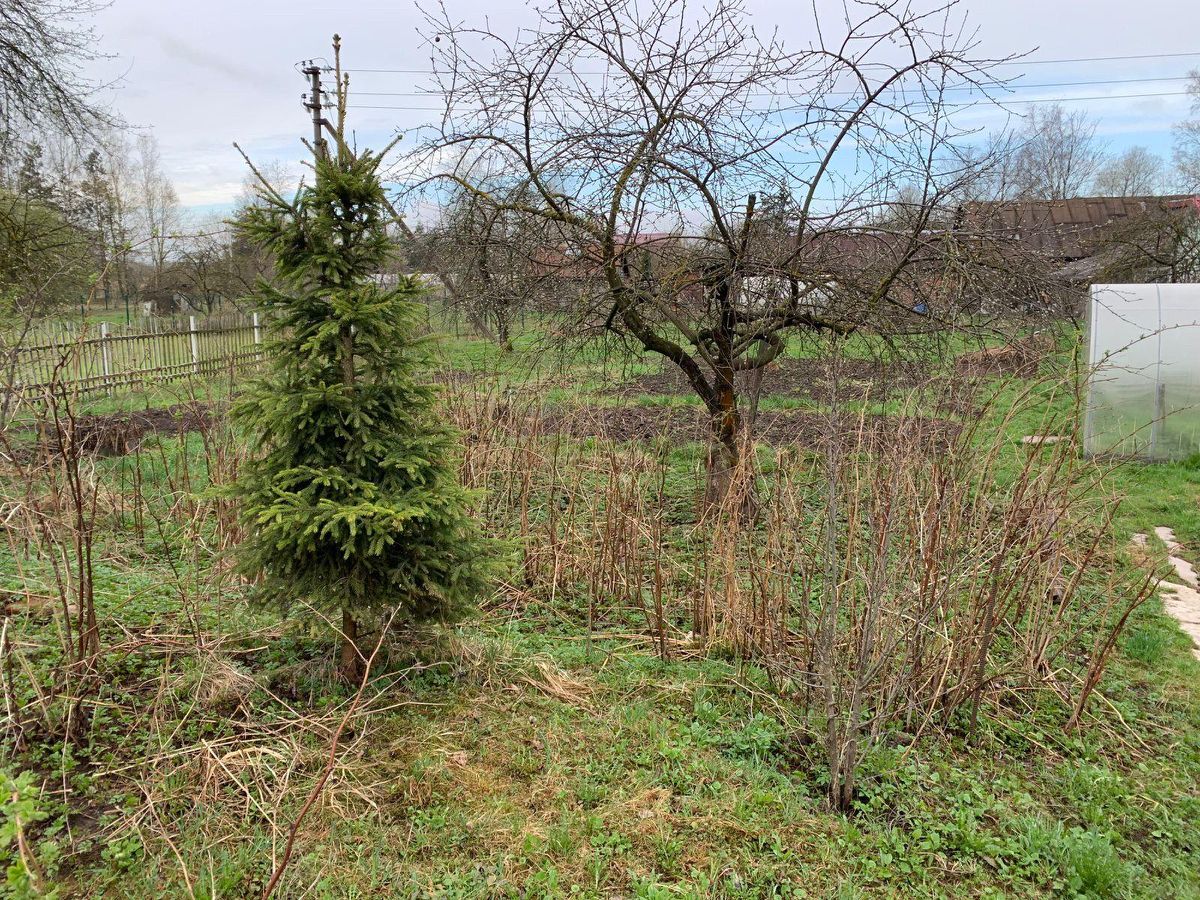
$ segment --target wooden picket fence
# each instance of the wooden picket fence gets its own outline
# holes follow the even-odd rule
[[[5,392],[35,398],[54,384],[79,395],[168,382],[177,379],[211,375],[252,366],[262,358],[263,326],[257,314],[199,320],[194,315],[177,322],[153,322],[140,326],[127,327],[102,323],[76,327],[57,325],[32,330],[17,339],[0,337],[0,361]]]

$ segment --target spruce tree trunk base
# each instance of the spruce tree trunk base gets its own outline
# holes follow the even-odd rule
[[[349,610],[344,609],[342,615],[342,637],[337,674],[341,680],[347,683],[356,685],[362,680],[362,660],[357,643],[357,623],[352,614]]]

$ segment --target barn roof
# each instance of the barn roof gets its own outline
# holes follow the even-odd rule
[[[1087,258],[1096,252],[1093,243],[1103,235],[1104,228],[1157,209],[1181,208],[1200,203],[1200,198],[1183,195],[1170,196],[1084,197],[1054,200],[982,201],[968,202],[959,211],[959,227],[996,233],[1021,241],[1031,250],[1068,261]]]

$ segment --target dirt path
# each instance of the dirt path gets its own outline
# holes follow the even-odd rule
[[[1174,569],[1177,581],[1163,580],[1158,587],[1165,611],[1179,622],[1180,627],[1193,641],[1193,655],[1200,660],[1200,585],[1195,568],[1189,562],[1178,555],[1183,549],[1170,527],[1155,527],[1155,535],[1167,548],[1169,561]],[[1148,548],[1149,540],[1147,535],[1138,533],[1131,538],[1136,546],[1143,549]]]

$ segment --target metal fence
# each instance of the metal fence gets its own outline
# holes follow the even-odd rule
[[[257,314],[199,320],[193,315],[184,322],[152,322],[138,326],[122,326],[103,323],[73,326],[59,324],[32,329],[19,337],[0,338],[0,358],[3,362],[3,387],[9,394],[38,395],[55,383],[77,394],[111,392],[121,388],[168,382],[176,379],[214,374],[255,364],[262,356],[263,327]]]

